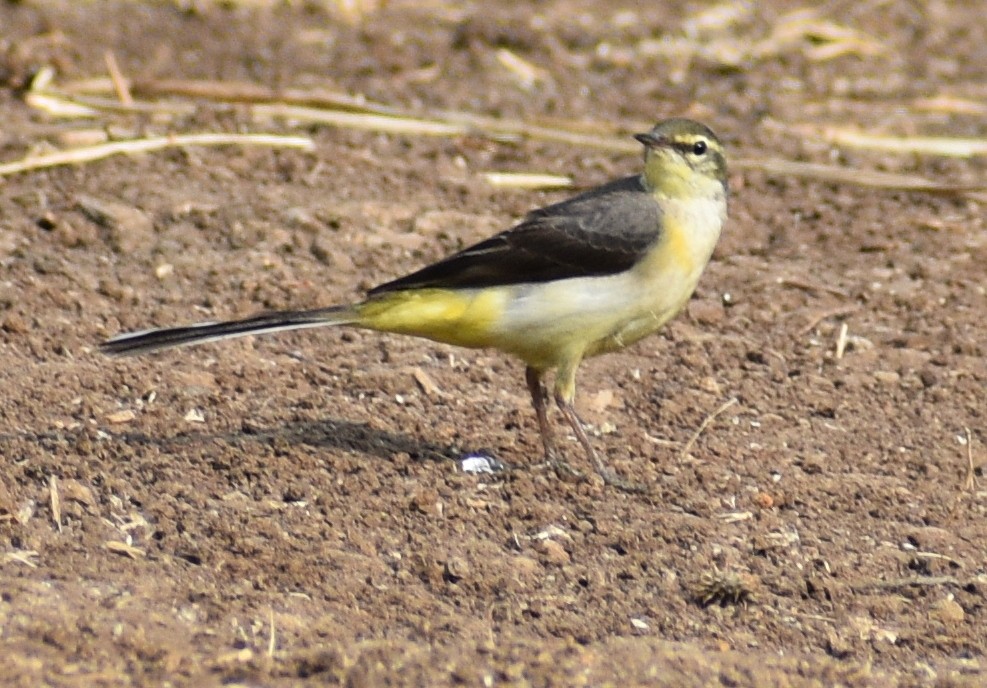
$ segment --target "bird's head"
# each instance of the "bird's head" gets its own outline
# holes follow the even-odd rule
[[[683,118],[660,121],[650,132],[635,135],[636,139],[644,145],[645,168],[643,178],[648,189],[656,194],[670,198],[682,199],[722,197],[727,191],[727,172],[723,147],[716,135],[707,127],[695,121]]]

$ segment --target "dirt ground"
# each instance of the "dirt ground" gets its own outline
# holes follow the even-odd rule
[[[212,131],[307,134],[315,148],[190,147],[11,175],[0,180],[0,673],[8,685],[486,685],[973,686],[987,683],[986,317],[987,238],[982,201],[970,195],[933,195],[774,174],[742,162],[770,158],[914,175],[952,184],[984,184],[985,159],[868,151],[832,145],[805,125],[841,126],[897,136],[987,136],[987,26],[976,3],[831,2],[802,17],[779,1],[702,13],[700,3],[452,3],[395,1],[346,13],[325,4],[0,2],[0,161],[93,139]],[[488,171],[568,174],[580,188],[637,171],[639,156],[535,138],[402,135],[277,119],[258,121],[247,104],[162,95],[157,101],[193,104],[179,113],[101,110],[96,118],[56,117],[30,105],[26,87],[47,66],[61,85],[108,77],[107,50],[144,104],[154,100],[136,85],[182,79],[352,94],[423,115],[451,110],[625,137],[671,114],[701,118],[722,136],[734,161],[730,222],[688,311],[656,337],[581,367],[579,406],[614,469],[648,488],[642,495],[560,478],[539,464],[540,446],[519,363],[498,354],[352,330],[324,330],[229,342],[136,359],[108,360],[95,345],[120,331],[354,300],[363,290],[506,227],[529,210],[572,192],[493,187]],[[496,475],[465,475],[458,460],[473,450],[489,452],[511,468]],[[565,444],[573,464],[585,460],[572,439]]]

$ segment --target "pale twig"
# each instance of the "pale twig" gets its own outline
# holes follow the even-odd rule
[[[773,176],[788,178],[803,178],[843,185],[847,184],[875,188],[947,194],[962,194],[987,190],[987,185],[955,185],[939,183],[920,176],[891,173],[872,170],[853,169],[841,166],[776,159],[739,159],[731,162],[732,168],[744,170],[758,170]]]
[[[739,401],[736,397],[732,397],[711,413],[705,418],[686,443],[680,453],[680,458],[684,459],[700,436],[716,417],[724,412]]]
[[[569,177],[542,173],[518,173],[488,172],[483,175],[489,184],[497,188],[511,188],[536,190],[541,189],[553,189],[566,188],[572,186],[572,181]]]
[[[196,104],[189,102],[168,101],[164,102],[134,101],[129,104],[124,104],[117,99],[102,96],[80,95],[67,96],[48,93],[30,93],[25,96],[25,100],[29,105],[55,116],[63,117],[92,118],[101,113],[144,114],[155,115],[157,119],[172,118],[176,116],[187,116],[193,114],[197,108]]]
[[[957,568],[964,568],[961,562],[949,556],[934,552],[915,551],[911,553],[911,557],[918,559],[927,559],[944,561]]]
[[[793,287],[808,292],[825,292],[837,296],[845,298],[849,298],[848,293],[840,289],[826,285],[817,284],[800,278],[792,277],[783,277],[778,279],[778,285]]]
[[[845,352],[848,339],[848,326],[846,322],[843,322],[840,327],[839,333],[837,339],[835,351],[835,356],[836,360],[841,360],[843,357]]]
[[[462,136],[472,133],[470,128],[463,125],[424,118],[408,117],[397,117],[367,113],[361,113],[273,103],[253,105],[252,110],[256,119],[282,119],[297,122],[322,124],[354,129],[396,134],[436,136]]]
[[[856,312],[860,307],[857,305],[850,305],[848,306],[842,306],[826,310],[816,314],[810,320],[799,332],[799,336],[804,336],[810,332],[823,321],[832,317],[842,317]]]
[[[366,112],[396,116],[403,114],[400,110],[368,99],[364,97],[321,88],[305,89],[273,89],[253,82],[198,80],[163,79],[138,81],[133,84],[133,92],[149,96],[174,96],[227,103],[232,102],[257,103],[280,103],[357,112]],[[95,85],[91,81],[65,85],[67,91],[91,92]]]
[[[38,169],[65,165],[86,163],[120,154],[144,153],[169,148],[191,146],[261,146],[284,147],[311,150],[315,145],[309,137],[260,134],[201,133],[152,137],[141,139],[125,140],[32,156],[10,163],[0,165],[0,177]]]
[[[99,113],[97,109],[81,104],[66,98],[48,93],[30,91],[24,95],[25,103],[34,108],[54,117],[67,118],[95,118]]]
[[[58,480],[55,475],[51,475],[49,479],[49,490],[50,504],[52,512],[52,517],[56,525],[59,532],[62,532],[61,505],[61,500],[58,485]]]
[[[37,568],[39,565],[30,559],[40,556],[38,552],[33,550],[15,550],[4,555],[4,559],[8,561],[12,561],[21,563],[31,568]]]
[[[269,611],[269,623],[270,631],[268,643],[268,656],[273,658],[276,648],[276,637],[275,614],[272,606]]]
[[[965,427],[967,458],[967,474],[964,483],[964,489],[971,492],[975,491],[976,487],[975,465],[974,464],[972,447],[973,441],[972,434],[969,428]]]
[[[146,556],[146,553],[142,550],[126,542],[116,541],[108,541],[103,544],[111,552],[125,556],[135,560]]]
[[[920,154],[953,157],[970,157],[987,155],[987,139],[918,136],[900,137],[874,134],[841,127],[819,127],[804,125],[793,128],[801,134],[818,137],[832,144],[846,147],[875,150],[897,154]]]
[[[111,50],[107,50],[104,54],[104,59],[117,96],[121,103],[125,106],[129,106],[133,104],[133,99],[129,89],[128,83],[119,67],[114,54]]]
[[[965,115],[987,115],[987,104],[979,101],[943,94],[929,98],[920,98],[913,101],[912,107],[920,111]]]
[[[538,84],[548,80],[548,72],[536,66],[507,48],[499,48],[495,54],[498,63],[513,75],[522,89],[529,92]]]
[[[898,578],[887,580],[867,580],[847,586],[852,590],[858,592],[870,590],[890,590],[913,587],[940,586],[959,586],[964,584],[958,578],[951,576],[913,576],[915,577]]]

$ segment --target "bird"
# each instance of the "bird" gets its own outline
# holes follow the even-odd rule
[[[101,343],[100,350],[112,356],[131,355],[243,336],[326,326],[346,326],[419,337],[461,347],[495,349],[522,360],[546,461],[555,466],[569,466],[560,457],[548,415],[550,397],[546,378],[555,373],[550,395],[592,465],[607,485],[627,486],[597,453],[575,409],[577,369],[584,359],[624,349],[661,328],[686,305],[711,257],[727,217],[728,180],[724,146],[709,127],[688,118],[673,118],[658,122],[650,131],[633,135],[643,145],[643,170],[532,211],[516,225],[416,271],[370,289],[359,302],[310,309],[267,312],[237,320],[204,323],[121,334]]]

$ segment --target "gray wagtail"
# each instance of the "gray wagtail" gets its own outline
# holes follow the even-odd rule
[[[526,365],[526,376],[547,460],[555,463],[554,436],[547,417],[545,375],[554,370],[554,400],[586,453],[606,482],[619,484],[596,453],[574,409],[576,369],[584,358],[623,349],[659,329],[686,304],[711,256],[726,217],[728,188],[724,152],[720,141],[708,127],[688,119],[670,119],[635,137],[644,147],[644,173],[613,181],[558,203],[531,212],[518,225],[422,269],[371,289],[363,302],[314,309],[265,313],[241,320],[151,330],[121,335],[102,343],[102,351],[118,356],[253,334],[314,327],[342,325],[416,336],[464,347],[497,349],[520,358]]]

